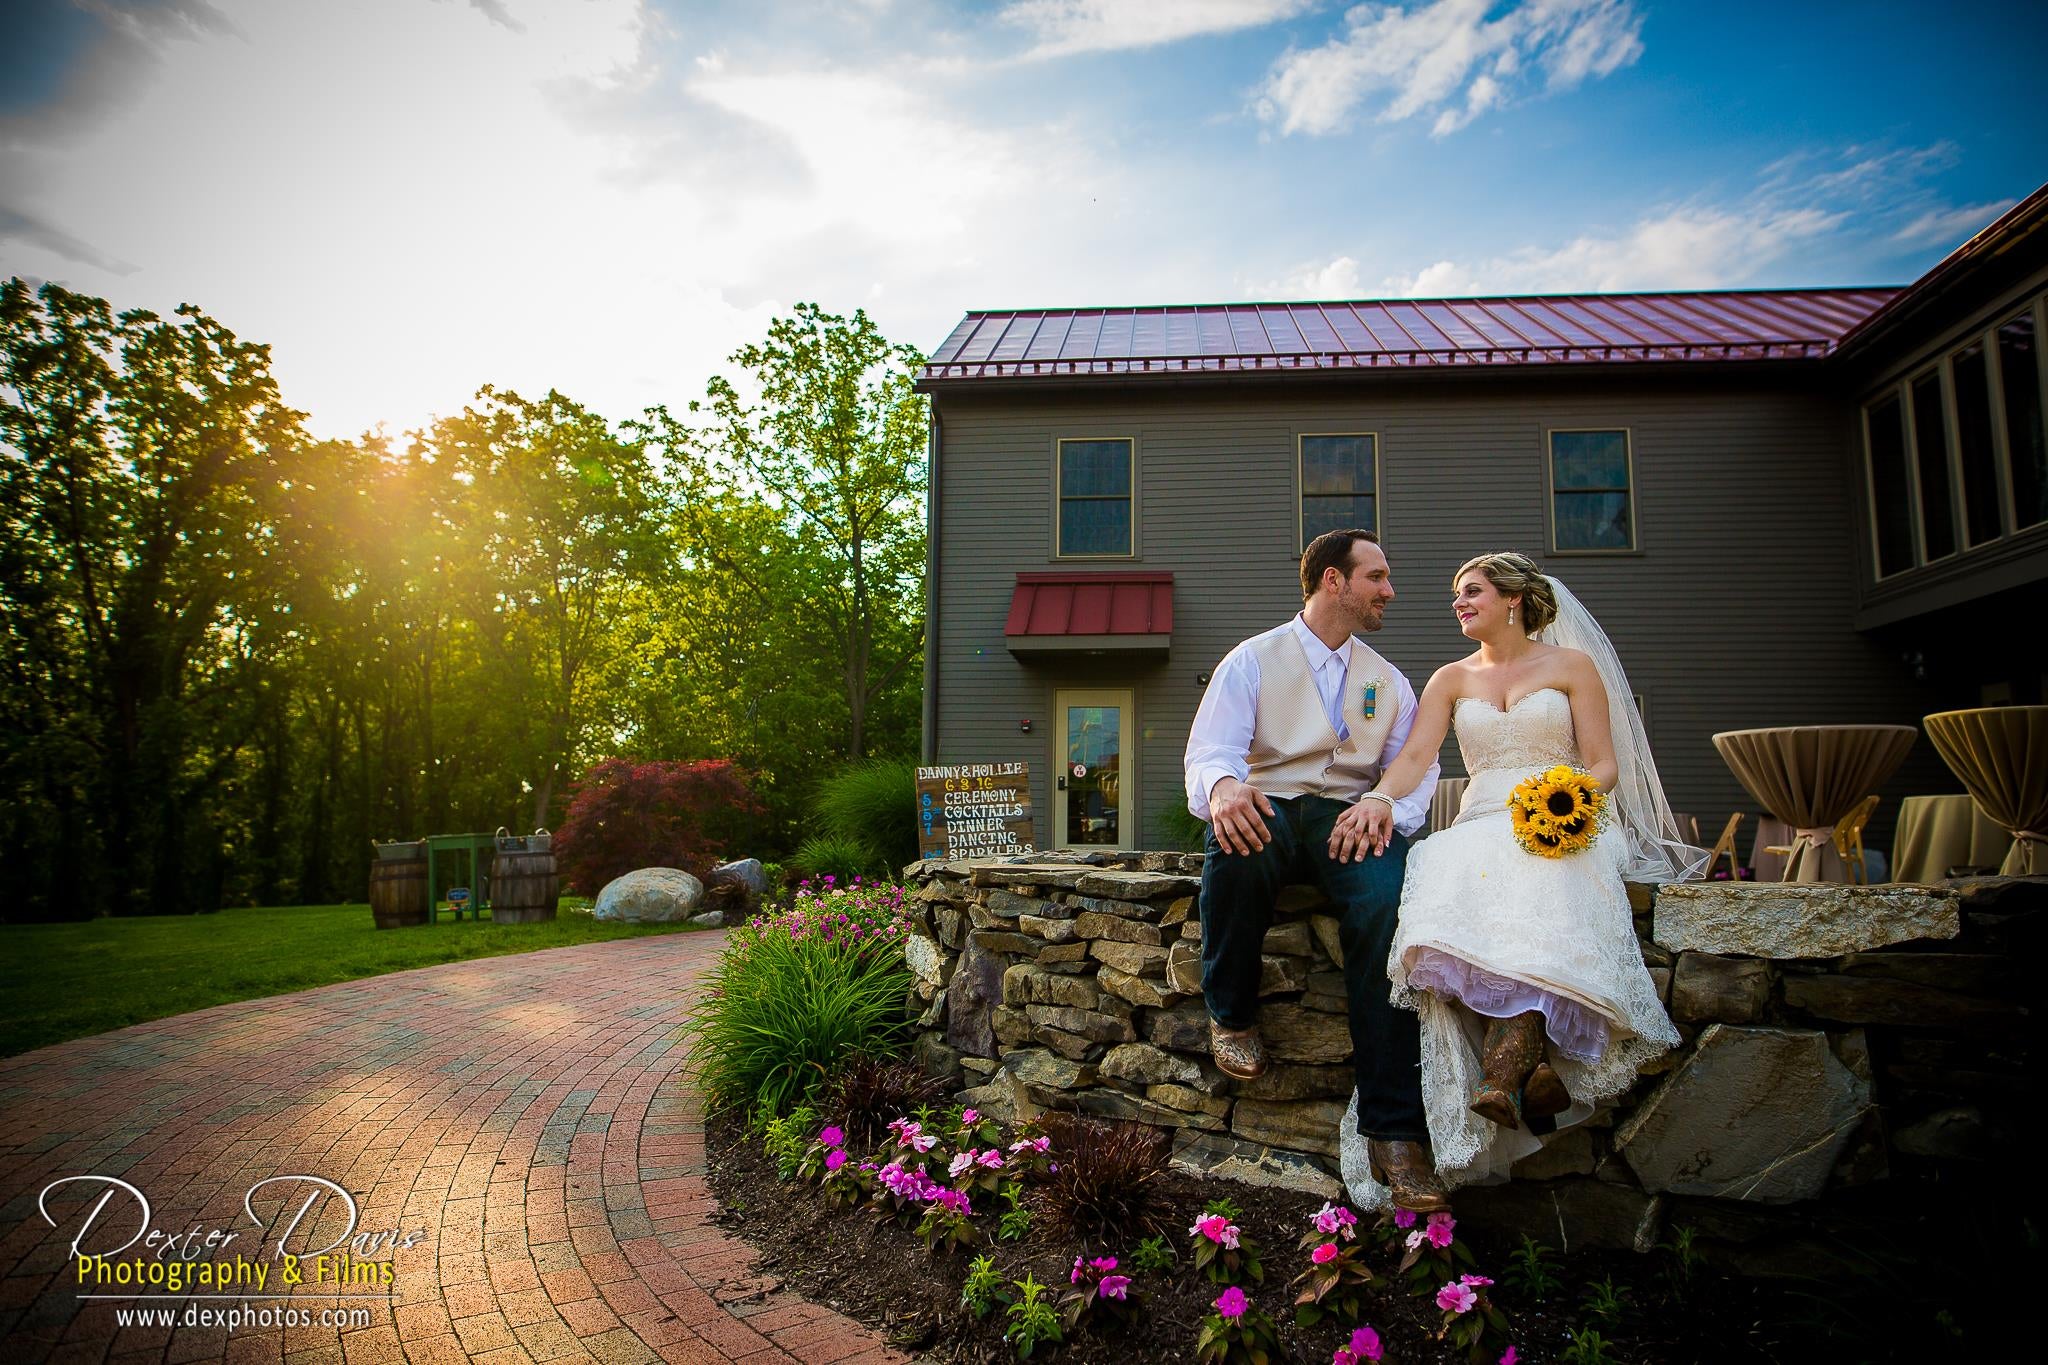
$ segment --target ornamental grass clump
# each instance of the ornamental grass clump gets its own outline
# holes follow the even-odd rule
[[[864,1150],[878,1143],[891,1120],[910,1115],[943,1099],[947,1088],[944,1078],[931,1075],[912,1059],[871,1056],[863,1053],[844,1059],[826,1081],[819,1094],[818,1105],[823,1112],[836,1116],[845,1128],[850,1144]]]
[[[789,906],[733,929],[701,1000],[687,1022],[700,1084],[712,1106],[761,1105],[777,1113],[812,1098],[830,1073],[852,1054],[891,1056],[903,1048],[909,1028],[902,1004],[913,981],[902,952],[912,918],[902,888],[883,884],[843,887],[806,883]]]
[[[1157,1178],[1166,1167],[1171,1141],[1166,1131],[1131,1122],[1102,1122],[1062,1113],[1048,1113],[1041,1119],[1050,1141],[1043,1199],[1049,1218],[1081,1236],[1109,1242],[1158,1231],[1165,1206]]]
[[[909,760],[876,758],[856,763],[819,782],[811,803],[824,835],[866,848],[871,864],[898,869],[920,858],[916,822],[908,817],[917,809],[916,764]]]

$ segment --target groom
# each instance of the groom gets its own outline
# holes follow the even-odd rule
[[[1257,1078],[1267,1067],[1255,1020],[1263,943],[1280,886],[1312,877],[1339,908],[1361,1135],[1366,1136],[1374,1177],[1391,1185],[1395,1205],[1422,1213],[1450,1207],[1431,1160],[1420,1092],[1418,1016],[1390,1004],[1386,962],[1395,930],[1409,837],[1425,823],[1439,770],[1434,761],[1415,790],[1397,802],[1371,791],[1384,767],[1398,754],[1414,723],[1418,702],[1409,681],[1356,636],[1380,630],[1385,607],[1395,596],[1385,555],[1371,532],[1340,529],[1316,537],[1301,558],[1302,611],[1290,622],[1240,643],[1217,667],[1192,725],[1184,763],[1190,811],[1211,824],[1199,903],[1203,940],[1203,987],[1211,1022],[1212,1055],[1220,1070],[1243,1081]]]

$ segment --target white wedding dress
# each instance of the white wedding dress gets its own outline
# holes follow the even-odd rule
[[[1629,862],[1628,841],[1603,814],[1602,831],[1588,849],[1562,858],[1537,857],[1515,843],[1506,802],[1513,787],[1536,771],[1558,764],[1579,765],[1568,696],[1552,687],[1527,694],[1504,712],[1482,699],[1460,698],[1452,719],[1470,780],[1457,821],[1411,848],[1388,969],[1395,1003],[1419,1010],[1422,1094],[1436,1165],[1450,1187],[1505,1177],[1512,1164],[1541,1146],[1526,1129],[1507,1130],[1470,1111],[1469,1100],[1481,1077],[1479,1050],[1487,1016],[1510,1017],[1530,1008],[1543,1011],[1552,1060],[1574,1103],[1555,1120],[1560,1129],[1590,1117],[1597,1102],[1626,1090],[1643,1064],[1679,1042],[1641,956],[1622,875]],[[1385,1206],[1389,1193],[1370,1179],[1354,1099],[1343,1129],[1341,1164],[1355,1203],[1367,1209]]]

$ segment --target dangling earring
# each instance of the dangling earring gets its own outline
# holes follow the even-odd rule
[[[1515,606],[1511,604],[1508,610],[1507,621],[1512,627],[1516,622],[1516,610]]]

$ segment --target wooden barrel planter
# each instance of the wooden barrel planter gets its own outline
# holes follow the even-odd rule
[[[559,881],[549,833],[543,829],[530,836],[510,836],[501,828],[498,833],[492,867],[490,896],[493,923],[524,923],[555,919],[559,897]]]
[[[369,896],[375,927],[381,929],[418,926],[428,923],[431,911],[426,842],[373,843],[374,856],[370,871]]]

